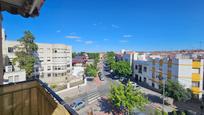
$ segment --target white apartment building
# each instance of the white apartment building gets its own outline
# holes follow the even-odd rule
[[[153,87],[154,88],[159,89],[164,80],[170,79],[174,81],[178,82],[186,88],[190,88],[197,98],[201,98],[202,97],[203,89],[203,69],[204,59],[197,60],[191,59],[174,58],[172,59],[167,58],[159,59],[160,58],[153,59],[151,58],[147,61],[137,61],[137,59],[134,63],[134,76],[136,80],[142,82],[146,82],[148,85]]]
[[[62,44],[51,44],[37,43],[38,47],[38,50],[36,56],[38,58],[38,62],[36,62],[34,73],[33,75],[40,78],[43,81],[49,84],[54,84],[63,83],[67,82],[67,81],[71,74],[72,68],[72,48],[73,47]],[[3,41],[3,54],[4,62],[3,60],[4,66],[11,65],[13,58],[15,58],[15,49],[19,44],[19,42],[15,41],[9,41],[4,38]]]
[[[148,55],[144,53],[140,54],[142,53],[132,52],[125,52],[123,56],[123,61],[125,61],[131,64],[129,65],[132,67],[134,60],[146,60],[146,57]]]
[[[37,43],[38,47],[38,55],[39,63],[36,68],[40,68],[35,70],[35,72],[36,76],[39,72],[39,78],[43,81],[50,84],[54,83],[58,83],[67,82],[67,81],[71,74],[72,70],[72,47],[70,46],[65,45],[61,44],[47,44]]]
[[[14,70],[12,66],[7,66],[6,65],[5,70],[3,78],[4,78],[3,84],[7,84],[12,83],[21,82],[26,80],[26,74],[25,70],[22,70],[18,69],[20,70],[15,69]]]

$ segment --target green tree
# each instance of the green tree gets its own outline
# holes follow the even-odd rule
[[[85,74],[88,76],[96,77],[97,75],[98,70],[97,69],[94,65],[88,65],[85,70]]]
[[[78,54],[76,52],[72,52],[72,58],[75,58]]]
[[[192,94],[190,90],[191,89],[185,89],[184,86],[183,86],[177,82],[175,82],[171,80],[167,80],[167,82],[165,88],[165,95],[169,97],[171,97],[177,101],[185,101],[191,99],[191,94]]]
[[[17,40],[21,43],[19,44],[21,45],[17,46],[16,53],[15,51],[16,58],[13,59],[13,63],[18,65],[20,68],[21,69],[25,69],[26,73],[27,78],[28,77],[32,77],[31,76],[34,70],[34,65],[36,61],[36,60],[35,56],[34,56],[38,49],[37,43],[36,45],[34,42],[35,38],[31,32],[30,31],[26,31],[25,30],[24,35],[21,39]]]
[[[185,112],[181,112],[181,115],[186,115]]]
[[[93,59],[94,61],[94,66],[96,66],[96,68],[99,61],[99,53],[87,53],[87,54],[89,58],[89,59]]]
[[[106,61],[110,68],[112,69],[115,62],[115,53],[113,52],[107,52],[106,55]]]
[[[177,115],[177,113],[174,109],[173,114],[173,115]]]
[[[140,110],[144,110],[145,105],[148,103],[148,99],[144,97],[143,93],[138,89],[139,90],[134,90],[134,89],[131,83],[129,81],[126,87],[125,85],[124,85],[120,83],[119,85],[113,84],[111,86],[110,95],[109,93],[109,98],[114,106],[121,110],[121,111],[125,111],[128,110],[129,112],[133,109],[136,108]]]
[[[156,108],[155,113],[154,115],[162,115],[162,112],[157,109]]]
[[[121,61],[113,63],[112,68],[114,72],[120,76],[126,77],[130,77],[130,76],[132,72],[131,68],[129,63],[124,61]]]

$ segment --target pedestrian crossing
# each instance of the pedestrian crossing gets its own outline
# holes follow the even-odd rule
[[[98,91],[99,90],[95,90],[93,91],[89,93],[88,92],[86,99],[87,97],[87,103],[90,104],[94,102],[99,99],[100,99],[100,95]]]

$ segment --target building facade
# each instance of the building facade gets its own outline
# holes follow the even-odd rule
[[[62,44],[51,44],[37,43],[38,47],[38,51],[37,52],[36,57],[38,61],[36,62],[34,71],[33,76],[39,77],[41,80],[49,84],[55,84],[67,82],[71,74],[72,70],[72,48],[73,47]],[[15,57],[15,52],[16,48],[20,43],[16,41],[9,41],[4,38],[3,41],[3,62],[4,66],[11,65],[12,63],[12,61]]]
[[[135,80],[141,82],[145,82],[150,86],[151,86],[156,89],[160,89],[162,83],[168,79],[178,82],[186,88],[187,88],[191,89],[196,98],[200,98],[202,97],[203,89],[203,68],[204,60],[202,59],[197,60],[191,59],[171,58],[173,59],[165,58],[161,58],[163,59],[158,58],[154,59],[151,58],[147,60],[149,61],[134,61],[134,74]]]
[[[69,78],[72,73],[72,47],[70,46],[65,45],[61,44],[46,44],[38,43],[38,53],[39,64],[36,65],[35,75],[38,75],[39,73],[39,78],[43,81],[49,83],[49,84],[56,83],[66,82]]]

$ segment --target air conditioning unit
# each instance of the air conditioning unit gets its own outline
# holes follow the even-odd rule
[[[12,72],[13,68],[12,66],[5,66],[5,72]]]

